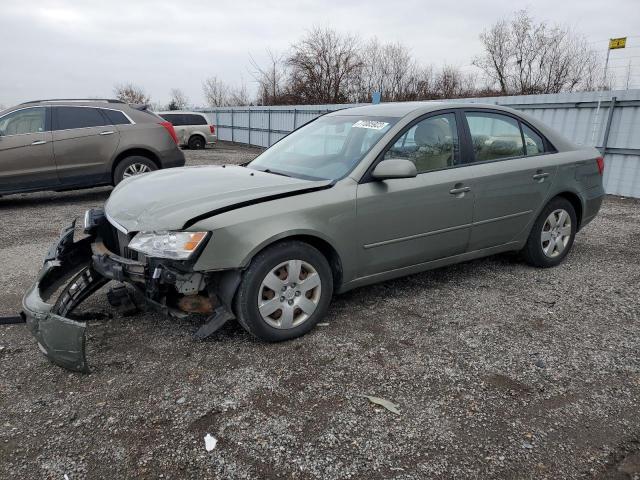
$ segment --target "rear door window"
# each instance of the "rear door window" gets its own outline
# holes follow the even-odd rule
[[[102,112],[108,119],[112,125],[116,125],[131,124],[131,122],[124,113],[120,112],[121,111],[103,109]]]
[[[96,127],[104,126],[109,124],[105,116],[101,113],[100,109],[91,107],[53,107],[54,115],[54,121],[53,130],[63,130]]]
[[[475,162],[481,162],[507,158],[520,157],[524,155],[523,143],[518,121],[509,116],[495,113],[466,111],[465,114],[471,136]]]

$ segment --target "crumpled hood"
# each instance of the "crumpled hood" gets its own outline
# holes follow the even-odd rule
[[[329,185],[330,181],[311,181],[262,172],[238,166],[197,166],[193,167],[172,168],[130,178],[119,184],[113,191],[105,206],[107,216],[129,232],[136,231],[179,230],[190,220],[201,215],[241,203],[275,195],[279,195]]]

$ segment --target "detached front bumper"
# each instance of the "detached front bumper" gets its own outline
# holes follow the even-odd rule
[[[90,268],[91,258],[91,250],[90,243],[94,237],[86,237],[77,242],[73,242],[75,222],[62,231],[61,236],[48,252],[36,281],[26,293],[22,302],[23,312],[28,326],[36,339],[41,350],[53,363],[70,370],[85,372],[89,371],[85,353],[86,327],[85,323],[72,320],[63,316],[70,301],[77,301],[88,296],[108,281],[102,277],[94,274]],[[74,284],[67,290],[67,295],[61,297],[53,304],[46,301],[52,296],[66,283],[73,278]],[[74,277],[73,276],[86,269],[82,275]]]

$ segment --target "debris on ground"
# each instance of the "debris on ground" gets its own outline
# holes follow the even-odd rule
[[[372,403],[379,405],[383,407],[389,411],[395,414],[400,415],[399,406],[390,401],[383,398],[372,396],[366,395],[362,395],[366,398]]]
[[[204,436],[205,446],[205,447],[207,451],[211,451],[215,449],[217,444],[217,439],[208,433]]]

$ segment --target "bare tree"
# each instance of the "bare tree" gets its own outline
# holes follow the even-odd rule
[[[206,79],[203,83],[203,92],[206,100],[209,106],[214,107],[229,106],[229,87],[215,76]]]
[[[148,104],[151,100],[149,95],[145,92],[143,88],[131,83],[123,83],[115,86],[113,91],[117,99],[129,104]]]
[[[440,71],[435,74],[433,87],[436,94],[437,98],[447,99],[464,97],[474,95],[476,90],[474,77],[469,74],[464,74],[459,68],[445,64]]]
[[[352,93],[352,87],[361,71],[363,63],[360,54],[358,37],[350,35],[342,35],[331,29],[322,29],[315,27],[301,41],[292,46],[292,50],[285,63],[290,69],[289,85],[290,93],[302,103],[343,103],[348,101]]]
[[[258,103],[265,105],[274,105],[287,103],[287,98],[286,91],[288,74],[284,56],[273,53],[271,50],[267,49],[268,58],[267,65],[264,67],[259,65],[251,55],[250,60],[252,71],[251,73],[258,86]]]
[[[242,83],[240,87],[233,89],[216,77],[214,76],[206,79],[203,83],[203,92],[208,105],[212,107],[239,106],[249,105],[251,103],[247,89],[246,84]]]
[[[182,110],[186,109],[188,103],[188,99],[182,90],[177,88],[173,88],[170,92],[170,96],[171,98],[167,108],[170,110]]]
[[[485,49],[483,55],[474,59],[474,64],[484,71],[491,86],[497,86],[503,95],[517,94],[556,93],[562,91],[572,91],[590,87],[596,83],[601,61],[596,52],[590,48],[584,37],[575,34],[570,29],[542,22],[536,23],[525,9],[514,14],[510,20],[504,19],[499,21],[479,36]]]

